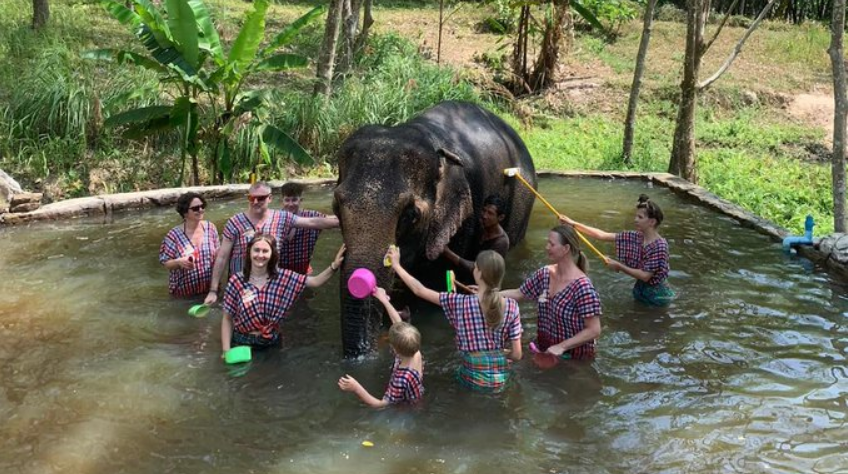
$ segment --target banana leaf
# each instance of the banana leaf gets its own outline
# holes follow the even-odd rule
[[[255,58],[259,45],[264,37],[265,27],[265,17],[269,4],[268,0],[256,0],[254,3],[254,9],[246,14],[244,23],[229,53],[228,62],[235,65],[234,69],[236,73],[242,73]]]
[[[173,106],[156,105],[158,106],[152,106],[144,107],[112,115],[104,121],[104,126],[109,127],[113,127],[130,125],[144,123],[153,120],[169,116]]]
[[[606,32],[606,29],[596,17],[589,10],[576,0],[571,0],[571,7],[585,20],[591,25],[602,32]]]
[[[287,26],[278,34],[274,38],[264,50],[259,54],[264,57],[271,53],[280,47],[287,44],[307,25],[321,15],[327,10],[324,6],[319,6],[308,12]]]
[[[200,35],[198,41],[198,47],[202,50],[207,51],[217,65],[222,65],[225,61],[223,50],[217,30],[211,18],[211,16],[205,4],[202,0],[188,0],[188,4],[194,13]]]
[[[151,106],[132,110],[110,116],[103,124],[107,127],[125,127],[122,134],[125,138],[132,139],[139,139],[171,128],[170,123],[170,118],[171,106]]]
[[[122,24],[136,28],[141,24],[142,20],[134,11],[128,8],[124,4],[111,0],[105,0],[100,3],[110,14]]]
[[[303,166],[316,164],[314,160],[309,154],[297,141],[281,130],[271,125],[265,125],[262,134],[262,140],[265,144],[274,148],[279,152],[287,154],[297,163]]]
[[[273,71],[281,71],[296,68],[300,68],[308,66],[308,59],[302,56],[294,54],[283,53],[266,58],[257,64],[254,69],[254,72]]]
[[[109,48],[85,51],[80,55],[83,59],[107,61],[114,61],[121,65],[126,64],[131,64],[160,73],[166,73],[167,69],[157,62],[149,58],[130,51],[110,49]]]
[[[194,10],[190,7],[186,0],[165,0],[165,3],[168,15],[167,22],[173,40],[177,48],[185,59],[195,69],[199,69],[199,53],[198,40],[200,36],[197,21],[194,14]]]

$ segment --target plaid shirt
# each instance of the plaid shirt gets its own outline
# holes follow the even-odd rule
[[[191,270],[179,268],[170,271],[168,288],[171,295],[180,297],[204,294],[209,291],[212,275],[212,269],[219,245],[219,237],[215,225],[207,221],[203,221],[204,235],[200,246],[196,248],[185,233],[183,225],[172,228],[166,235],[160,247],[159,256],[159,262],[163,264],[168,261],[190,255],[194,257],[195,268]]]
[[[247,247],[250,241],[256,233],[263,233],[273,235],[277,240],[279,250],[280,243],[297,222],[297,216],[285,211],[269,209],[265,219],[258,228],[251,223],[246,213],[239,213],[228,220],[224,229],[223,236],[233,242],[229,265],[229,274],[233,275],[243,271]]]
[[[400,365],[401,361],[399,357],[395,357],[392,369],[392,375],[383,398],[391,404],[406,403],[415,403],[421,400],[424,389],[423,384],[423,375],[413,369],[407,367],[403,368]]]
[[[550,269],[546,266],[537,271],[518,288],[524,296],[537,301],[538,315],[537,343],[542,351],[553,345],[572,337],[585,328],[585,318],[598,317],[602,314],[599,296],[588,277],[584,276],[573,281],[555,295],[549,295],[550,281]],[[594,357],[596,341],[593,340],[566,352],[573,358],[589,358]]]
[[[627,231],[616,234],[615,242],[617,259],[629,267],[653,273],[652,278],[646,283],[651,286],[656,286],[662,283],[669,277],[669,248],[668,243],[664,238],[660,238],[648,244],[643,246],[644,237],[642,233],[635,231]]]
[[[504,322],[493,330],[488,328],[478,297],[474,295],[465,295],[453,293],[439,293],[439,299],[446,316],[456,331],[456,344],[458,350],[467,352],[490,351],[501,351],[508,341],[520,339],[522,330],[518,305],[514,299],[505,298]]]
[[[279,323],[287,314],[289,310],[306,287],[307,276],[288,271],[282,270],[273,278],[269,279],[261,289],[248,282],[242,273],[238,273],[230,277],[226,290],[223,303],[223,310],[232,317],[234,331],[244,334],[259,330],[265,339],[271,338],[278,329]]]
[[[280,241],[279,267],[303,274],[307,274],[311,259],[321,230],[315,229],[294,228],[285,237],[291,236]],[[304,218],[321,217],[326,217],[326,215],[317,211],[309,210],[302,210],[295,216]]]

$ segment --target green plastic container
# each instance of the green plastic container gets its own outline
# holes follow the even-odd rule
[[[455,292],[455,284],[454,286],[455,277],[454,272],[450,270],[449,269],[446,273],[446,292],[451,293]]]
[[[233,347],[225,353],[225,362],[228,364],[236,364],[248,362],[251,360],[252,355],[250,346],[237,346]]]
[[[203,304],[193,305],[188,311],[188,314],[192,316],[197,318],[201,318],[207,316],[211,308],[207,305]]]

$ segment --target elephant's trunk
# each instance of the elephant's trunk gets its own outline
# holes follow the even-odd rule
[[[353,272],[359,268],[368,268],[376,277],[377,285],[385,288],[390,291],[393,279],[390,269],[383,267],[366,264],[355,258],[345,258],[342,270],[342,278],[340,288],[341,325],[344,357],[348,358],[361,356],[376,349],[377,338],[381,329],[384,313],[384,309],[381,303],[371,296],[361,299],[354,297],[348,290],[347,283]]]

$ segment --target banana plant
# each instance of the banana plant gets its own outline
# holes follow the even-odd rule
[[[267,164],[272,164],[271,149],[290,157],[299,164],[314,164],[312,157],[290,135],[262,120],[261,110],[267,95],[259,91],[244,91],[244,85],[251,74],[281,71],[308,66],[308,59],[302,56],[277,52],[292,41],[303,28],[323,13],[324,6],[313,9],[275,35],[265,48],[259,48],[265,36],[265,19],[270,0],[255,0],[252,10],[247,12],[241,29],[226,55],[208,9],[202,0],[164,0],[162,12],[148,0],[131,0],[125,3],[114,0],[102,0],[102,5],[116,20],[129,27],[145,48],[147,54],[117,49],[98,49],[83,53],[84,58],[110,61],[151,70],[158,73],[161,87],[175,98],[172,103],[129,110],[111,116],[105,122],[105,126],[120,127],[128,137],[141,137],[167,130],[180,131],[181,170],[180,181],[182,185],[186,157],[191,156],[194,184],[200,182],[198,157],[202,138],[209,146],[209,173],[216,182],[231,179],[236,168],[231,151],[233,136],[244,126],[253,127],[259,139],[255,155]]]

